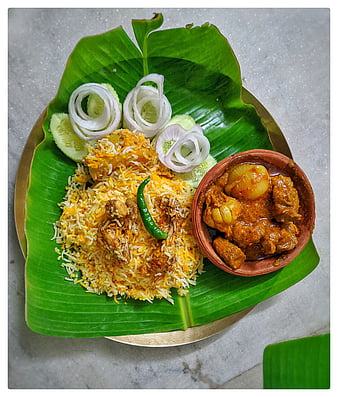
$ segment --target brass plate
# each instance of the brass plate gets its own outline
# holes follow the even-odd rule
[[[148,347],[160,347],[179,346],[202,340],[219,333],[238,321],[246,315],[252,308],[252,307],[223,318],[201,326],[191,327],[186,330],[181,330],[166,332],[135,335],[112,336],[106,338],[126,344]]]
[[[154,347],[178,346],[202,340],[218,333],[224,330],[244,317],[252,308],[248,308],[239,312],[207,324],[201,326],[191,327],[186,330],[180,330],[167,332],[136,335],[112,336],[107,337],[108,339],[132,345]],[[28,138],[21,157],[17,173],[14,196],[14,212],[16,229],[19,242],[22,252],[25,258],[27,254],[27,242],[25,232],[26,201],[30,177],[31,164],[36,146],[44,139],[44,134],[42,126],[47,110],[45,109],[36,122]],[[254,106],[261,119],[263,124],[267,130],[269,137],[274,149],[292,158],[291,152],[286,140],[277,124],[265,107],[246,89],[242,87],[242,98],[245,103]]]
[[[26,202],[28,188],[29,184],[31,165],[35,149],[39,143],[43,140],[44,136],[42,126],[46,113],[46,109],[36,122],[27,140],[22,153],[16,177],[16,181],[14,195],[14,212],[16,229],[22,253],[26,258],[27,252],[27,244],[25,232]]]

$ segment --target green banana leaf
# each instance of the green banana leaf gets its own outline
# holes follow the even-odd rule
[[[49,104],[44,124],[45,139],[38,145],[33,158],[26,207],[27,260],[26,265],[26,320],[29,327],[36,332],[55,336],[82,337],[114,336],[180,330],[209,323],[252,306],[284,290],[301,280],[315,268],[319,259],[312,240],[291,264],[274,273],[258,277],[244,278],[227,274],[206,261],[204,273],[198,277],[197,285],[192,287],[186,297],[180,297],[173,291],[174,305],[162,300],[156,300],[152,303],[130,300],[116,302],[104,295],[100,296],[88,293],[80,286],[63,280],[66,274],[57,258],[55,242],[51,240],[54,233],[53,224],[60,216],[60,210],[56,203],[62,202],[68,177],[74,171],[76,164],[64,156],[55,146],[49,130],[50,116],[56,112],[67,112],[67,104],[71,92],[81,84],[88,82],[110,82],[119,94],[121,101],[143,76],[149,73],[159,73],[165,76],[165,93],[172,104],[173,114],[190,114],[202,127],[211,144],[211,154],[220,160],[234,153],[254,148],[272,148],[267,132],[254,108],[244,104],[241,98],[241,79],[240,68],[229,44],[216,27],[208,24],[202,26],[153,31],[160,27],[163,21],[162,14],[156,14],[153,19],[132,21],[138,48],[121,27],[97,36],[83,38],[77,45],[69,58],[55,99]]]
[[[263,385],[265,389],[326,389],[330,388],[330,333],[307,337],[282,342],[270,345],[265,348],[263,356]]]

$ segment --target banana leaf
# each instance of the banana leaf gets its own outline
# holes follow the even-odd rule
[[[76,164],[64,156],[55,145],[49,130],[50,116],[56,112],[67,112],[67,105],[70,94],[79,85],[88,82],[110,82],[123,101],[127,94],[143,76],[149,73],[159,73],[165,76],[165,93],[172,104],[173,114],[190,114],[202,127],[211,144],[211,154],[220,160],[234,153],[254,148],[273,149],[268,134],[253,106],[246,105],[241,98],[241,74],[237,60],[228,42],[215,26],[207,24],[199,27],[189,27],[155,31],[163,24],[162,14],[156,14],[152,20],[133,20],[132,24],[138,48],[121,27],[93,37],[86,37],[79,41],[69,58],[55,98],[49,105],[43,125],[45,138],[36,148],[32,162],[26,205],[26,226],[27,248],[26,275],[26,322],[33,331],[43,334],[68,337],[96,337],[100,336],[142,334],[186,329],[208,323],[248,308],[286,289],[304,278],[317,266],[319,259],[312,240],[293,262],[277,272],[258,277],[244,278],[227,274],[206,261],[204,273],[198,277],[196,286],[191,286],[188,296],[180,297],[173,291],[174,305],[162,299],[149,303],[129,299],[118,303],[106,296],[87,293],[79,284],[75,285],[64,280],[66,274],[57,258],[55,242],[51,240],[54,233],[53,224],[60,216],[60,210],[57,204],[63,200],[68,177],[74,171]]]
[[[285,341],[267,346],[264,351],[263,358],[263,383],[264,389],[326,389],[330,388],[330,333]]]

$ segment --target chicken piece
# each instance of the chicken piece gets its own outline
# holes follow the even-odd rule
[[[269,222],[269,226],[267,227],[264,235],[260,242],[259,246],[260,250],[257,254],[250,248],[246,250],[247,254],[250,259],[256,259],[260,257],[269,256],[273,255],[277,253],[277,245],[280,239],[280,231],[281,227],[279,225]]]
[[[259,244],[264,237],[267,232],[269,228],[270,222],[266,219],[261,219],[253,223],[246,223],[242,221],[236,221],[232,226],[231,231],[231,235],[227,236],[237,245],[243,249],[248,246],[254,244]]]
[[[220,190],[220,187],[216,185],[212,185],[206,193],[205,200],[205,208],[203,212],[203,220],[207,225],[220,231],[225,232],[229,229],[229,225],[238,218],[241,210],[241,206],[238,200],[234,198],[228,196]]]
[[[293,220],[297,220],[301,218],[301,216],[298,211],[299,211],[299,198],[298,193],[292,182],[291,178],[286,176],[281,175],[277,175],[271,178],[272,186],[272,198],[274,205],[274,215],[275,219],[279,222],[289,222]]]
[[[128,262],[130,256],[129,251],[129,244],[127,239],[123,236],[123,232],[119,226],[115,222],[108,225],[99,229],[98,235],[99,239],[103,244],[117,259],[121,261]]]
[[[230,175],[226,172],[225,172],[217,179],[215,184],[221,191],[225,191],[225,188],[228,182],[229,176]]]
[[[261,252],[266,256],[274,254],[279,254],[291,250],[297,246],[298,240],[297,236],[299,232],[297,226],[291,222],[286,224],[281,225],[273,224],[267,229],[266,233],[261,241]]]
[[[298,228],[297,227],[294,223],[291,222],[284,225],[280,228],[280,233],[278,242],[276,246],[276,253],[282,253],[282,252],[291,250],[296,247],[298,243],[298,239],[297,236],[299,232]]]
[[[225,263],[232,267],[233,269],[237,269],[242,266],[245,260],[246,260],[246,256],[242,250],[238,247],[226,239],[221,237],[217,237],[213,242],[214,247],[219,256],[223,259]]]
[[[189,214],[189,210],[181,205],[180,201],[175,197],[171,197],[168,195],[164,195],[156,198],[156,205],[158,209],[160,209],[163,214],[163,217],[166,218],[167,223],[169,224],[173,222],[182,220],[186,218]]]
[[[255,260],[276,253],[276,245],[279,239],[279,226],[271,223],[268,219],[259,219],[258,221],[250,223],[246,223],[240,220],[236,221],[232,226],[231,231],[227,235],[233,242],[243,250],[248,260]]]
[[[129,241],[125,232],[129,227],[131,221],[132,223],[132,215],[133,207],[128,207],[129,200],[125,201],[120,199],[112,199],[107,201],[106,205],[105,205],[107,217],[106,221],[102,223],[98,230],[98,239],[110,252],[120,260],[125,261],[129,260]]]
[[[235,244],[241,248],[245,254],[248,260],[255,260],[260,258],[277,254],[293,249],[298,243],[297,235],[298,233],[298,229],[295,224],[291,223],[281,225],[263,219],[250,225],[243,225],[238,222],[236,222],[232,229],[232,233],[231,237]]]
[[[251,224],[263,219],[268,220],[272,218],[273,206],[272,201],[264,197],[263,198],[259,198],[255,200],[249,200],[241,201],[241,213],[237,220],[240,220],[247,224]]]
[[[168,195],[160,195],[155,198],[155,206],[157,211],[159,211],[157,218],[157,223],[159,227],[167,232],[175,232],[180,229],[182,224],[184,220],[188,216],[190,212],[187,208],[183,208],[179,200],[175,197],[171,197]]]
[[[112,224],[107,227],[101,228],[99,229],[99,233],[107,247],[113,251],[117,249],[118,248],[119,240],[117,233],[114,227]]]
[[[128,215],[128,208],[125,201],[117,199],[112,199],[114,200],[109,200],[106,204],[106,211],[108,216],[113,219],[116,218],[122,218]]]
[[[164,273],[166,272],[170,263],[172,259],[167,256],[162,250],[160,244],[152,253],[151,257],[149,259],[149,263],[148,272],[153,274]]]

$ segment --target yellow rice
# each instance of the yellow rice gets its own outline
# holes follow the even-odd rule
[[[150,141],[141,134],[136,134],[126,130],[119,130],[114,133],[97,141],[94,148],[89,148],[89,153],[78,166],[74,174],[69,179],[64,200],[60,205],[62,212],[60,218],[55,224],[55,240],[61,246],[59,250],[59,258],[69,274],[68,279],[80,284],[89,292],[100,294],[105,293],[112,298],[123,297],[151,301],[155,298],[164,298],[172,302],[171,289],[175,287],[180,295],[187,293],[189,286],[195,284],[197,276],[203,269],[203,257],[192,234],[191,219],[191,206],[194,190],[184,181],[159,162],[157,154]],[[117,236],[121,242],[121,250],[113,251],[99,239],[101,226],[109,223],[105,206],[108,200],[120,199],[136,206],[136,196],[138,185],[150,175],[151,178],[144,191],[147,204],[154,219],[169,235],[166,240],[158,240],[145,229],[137,209],[134,215],[133,221],[116,229]],[[163,221],[157,201],[162,197],[170,198],[175,205],[173,219]],[[94,184],[91,178],[93,175],[98,179]],[[175,217],[178,213],[178,224]]]

